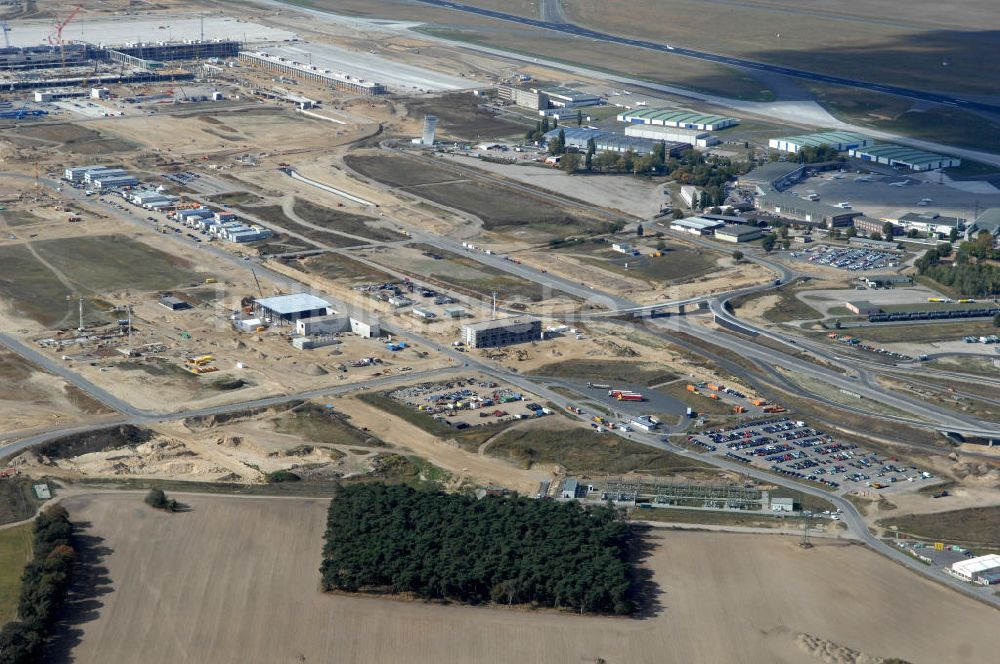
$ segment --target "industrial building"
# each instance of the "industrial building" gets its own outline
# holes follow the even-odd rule
[[[677,157],[690,148],[690,144],[668,142],[622,135],[597,129],[585,127],[559,127],[544,134],[543,141],[548,142],[563,133],[565,140],[565,147],[574,148],[584,152],[588,147],[589,142],[593,140],[597,151],[627,152],[631,151],[641,155],[652,154],[660,144],[664,144],[664,153],[666,157]]]
[[[739,225],[728,225],[716,230],[714,234],[716,239],[727,242],[739,243],[751,241],[761,238],[763,234],[761,229],[755,226]]]
[[[254,303],[255,315],[274,324],[283,323],[291,323],[303,318],[310,318],[329,315],[331,308],[330,303],[307,292],[256,299]]]
[[[973,223],[966,228],[966,235],[967,239],[973,239],[983,231],[989,232],[995,238],[1000,238],[1000,208],[989,208],[979,215]]]
[[[296,321],[295,326],[296,334],[304,337],[333,334],[343,332],[350,329],[350,321],[348,315],[342,315],[334,312],[333,314],[306,318],[301,318]]]
[[[830,228],[850,226],[854,218],[862,215],[862,212],[831,206],[775,191],[768,191],[757,196],[755,202],[757,209],[773,213],[785,218],[805,224]]]
[[[882,309],[878,306],[868,301],[849,301],[845,303],[846,308],[855,314],[865,316],[872,314],[881,313]]]
[[[852,224],[856,230],[869,235],[876,232],[883,233],[883,227],[887,224],[885,220],[874,218],[862,215],[852,219]]]
[[[987,555],[961,560],[952,564],[948,571],[953,575],[965,581],[982,585],[989,585],[1000,582],[1000,555],[994,554]]]
[[[95,49],[87,44],[66,43],[61,46],[51,45],[44,45],[0,48],[0,69],[9,70],[23,70],[43,68],[79,66],[85,64],[95,54]]]
[[[865,136],[853,132],[834,131],[771,139],[768,144],[769,148],[791,153],[796,153],[803,148],[808,147],[816,148],[829,147],[841,152],[869,146],[873,144],[873,140]]]
[[[386,87],[380,83],[357,78],[349,74],[337,72],[280,56],[274,56],[264,52],[239,51],[239,60],[248,66],[260,68],[271,72],[275,72],[293,78],[331,86],[336,89],[362,95],[380,95],[388,93]]]
[[[706,131],[715,131],[736,125],[738,120],[726,117],[697,113],[692,111],[661,108],[637,108],[617,115],[617,121],[633,124],[643,124]]]
[[[899,217],[895,222],[907,231],[912,230],[923,233],[931,233],[943,235],[949,234],[953,230],[964,231],[965,219],[937,214],[928,214],[909,212]]]
[[[682,219],[671,221],[670,229],[695,235],[710,235],[715,230],[724,226],[724,222],[716,220],[707,219],[703,217],[691,217]]]
[[[540,318],[528,315],[524,315],[467,324],[462,327],[462,339],[466,345],[472,348],[498,347],[544,339]]]
[[[701,196],[704,190],[692,185],[682,185],[680,189],[680,196],[682,200],[689,208],[700,207],[701,205]]]
[[[159,304],[173,311],[185,310],[191,308],[191,304],[172,296],[161,296],[159,299]]]
[[[787,498],[777,497],[770,499],[770,507],[772,512],[785,513],[794,512],[794,498]]]
[[[83,179],[84,183],[90,184],[99,179],[118,177],[128,175],[128,171],[120,168],[112,168],[100,167],[91,170],[85,173]]]
[[[805,176],[818,172],[840,168],[842,164],[836,161],[806,164],[779,161],[766,163],[758,166],[745,175],[738,176],[738,186],[749,189],[766,190],[770,188],[780,192],[802,180]]]
[[[629,124],[624,131],[626,136],[683,143],[698,147],[704,148],[719,144],[721,140],[709,132],[645,124]]]
[[[127,175],[115,175],[113,176],[101,175],[91,180],[90,183],[93,188],[97,190],[105,190],[123,187],[133,186],[139,184],[138,177]]]
[[[84,166],[82,167],[72,167],[64,169],[64,179],[73,182],[79,183],[84,181],[84,177],[90,172],[108,168],[104,166]]]
[[[565,109],[590,107],[603,104],[602,98],[595,94],[584,92],[561,86],[524,88],[511,85],[503,84],[498,87],[498,99],[507,103],[535,110],[543,110],[553,108]]]
[[[561,86],[538,88],[537,92],[547,98],[549,107],[560,108],[578,108],[594,106],[602,104],[603,100],[600,96],[590,93],[584,92]]]
[[[879,164],[905,168],[914,171],[926,171],[960,166],[961,160],[957,158],[945,156],[899,145],[887,144],[870,146],[857,146],[865,149],[851,149],[849,153],[850,157]]]

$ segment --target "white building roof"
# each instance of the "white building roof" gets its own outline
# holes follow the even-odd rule
[[[700,217],[692,217],[671,221],[671,227],[685,228],[702,231],[720,228],[726,224],[721,221],[707,219]]]
[[[305,293],[298,293],[257,299],[256,303],[276,313],[284,315],[324,308],[331,307],[330,303],[318,297]]]
[[[953,571],[967,577],[986,570],[1000,567],[1000,555],[994,554],[990,554],[956,562],[952,566]]]

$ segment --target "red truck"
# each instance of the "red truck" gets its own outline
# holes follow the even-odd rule
[[[627,392],[623,392],[618,394],[616,398],[620,401],[635,401],[640,402],[645,400],[642,394],[636,393]]]

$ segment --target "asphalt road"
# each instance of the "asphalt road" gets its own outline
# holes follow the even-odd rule
[[[582,38],[666,53],[694,59],[819,82],[850,87],[901,96],[924,102],[941,104],[994,113],[1000,111],[999,106],[957,96],[834,76],[778,65],[765,63],[704,51],[674,46],[643,40],[617,36],[565,23],[539,20],[444,0],[415,0],[420,3],[442,8],[475,14],[531,27],[544,29]]]
[[[367,389],[417,377],[435,378],[452,373],[477,371],[500,379],[563,408],[575,401],[553,391],[548,384],[537,378],[527,378],[408,331],[390,330],[402,338],[435,350],[454,361],[456,366],[432,371],[380,378],[358,384],[326,387],[304,392],[202,409],[159,415],[137,410],[77,376],[67,376],[68,370],[16,341],[8,347],[58,374],[108,404],[118,408],[126,417],[122,420],[140,424],[199,415],[209,415],[274,404],[301,398],[312,398]],[[640,443],[711,463],[719,467],[825,498],[843,510],[843,518],[851,532],[877,551],[919,572],[980,600],[1000,606],[1000,598],[980,594],[956,580],[941,575],[872,536],[854,506],[842,497],[759,470],[720,459],[702,459],[688,451],[666,442],[656,435],[616,430],[616,434]],[[813,364],[735,337],[685,323],[683,331],[715,344],[726,345],[762,364],[791,366],[836,385],[849,379]],[[487,261],[497,267],[543,283],[559,283],[553,276],[496,257],[475,253],[475,259]],[[71,432],[99,429],[109,425],[105,423],[49,432],[22,439],[2,449],[5,455]],[[301,289],[301,284],[258,265],[260,272],[277,283],[292,289]],[[137,215],[130,215],[108,205],[90,201],[103,207],[106,212],[114,217],[140,225],[146,223]],[[244,262],[220,249],[200,245],[204,251],[211,251],[237,268],[247,269]],[[638,306],[622,298],[594,291],[594,296],[632,307]],[[724,298],[709,299],[712,309],[725,315]],[[941,415],[950,422],[963,423],[968,420],[946,412]],[[183,238],[170,234],[162,237],[184,244],[189,251],[190,246]],[[66,188],[67,196],[84,198],[77,190]],[[453,249],[452,245],[439,238],[432,238],[444,248]],[[42,183],[54,188],[57,183],[46,179]],[[29,180],[28,176],[13,174],[18,178]],[[904,399],[894,395],[891,400]]]

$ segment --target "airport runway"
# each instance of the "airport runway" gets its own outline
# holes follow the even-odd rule
[[[901,96],[920,101],[995,113],[1000,111],[1000,106],[985,103],[956,96],[845,78],[703,51],[642,40],[616,36],[565,23],[539,20],[444,0],[415,0],[420,3],[446,9],[465,12],[587,39],[651,50],[715,63],[788,76],[813,81],[862,89]]]

